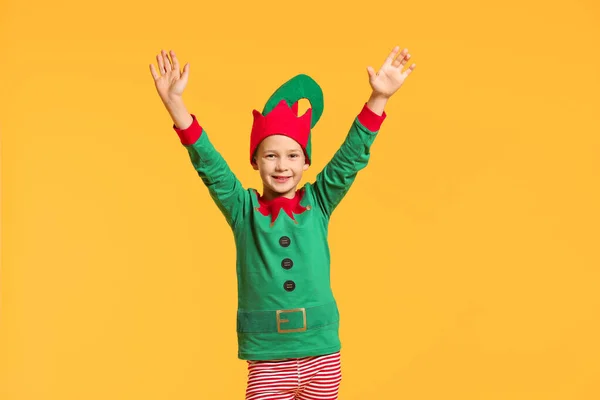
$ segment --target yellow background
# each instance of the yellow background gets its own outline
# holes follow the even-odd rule
[[[247,366],[236,358],[234,249],[231,234],[193,168],[155,91],[148,66],[161,49],[176,49],[182,62],[191,62],[191,78],[184,98],[245,186],[259,187],[259,177],[246,162],[253,108],[260,108],[275,88],[296,73],[308,73],[322,85],[326,109],[312,137],[314,163],[305,176],[311,180],[334,153],[369,94],[366,65],[379,67],[393,45],[408,47],[418,68],[386,108],[389,115],[373,148],[372,159],[332,218],[330,235],[333,287],[342,312],[343,376],[340,399],[580,400],[600,399],[600,232],[600,97],[600,8],[596,1],[383,1],[223,2],[29,1],[3,0],[0,7],[0,128],[2,136],[2,242],[0,360],[0,400],[143,399],[242,399]]]

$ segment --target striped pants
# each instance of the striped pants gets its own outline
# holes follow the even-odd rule
[[[248,380],[246,392],[246,400],[337,400],[341,378],[340,352],[328,355],[273,361],[248,361]]]

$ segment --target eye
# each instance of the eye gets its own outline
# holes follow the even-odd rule
[[[299,157],[299,155],[295,153],[290,155],[291,158],[295,158]]]

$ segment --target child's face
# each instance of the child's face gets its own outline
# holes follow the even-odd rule
[[[256,151],[254,169],[259,171],[263,184],[265,195],[269,197],[286,196],[284,197],[293,198],[297,187],[302,177],[303,171],[307,170],[309,166],[306,162],[304,153],[300,145],[294,140],[286,136],[280,135],[273,135],[266,138],[261,142]]]

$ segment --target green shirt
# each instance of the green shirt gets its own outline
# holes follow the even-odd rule
[[[248,360],[270,360],[311,356],[333,353],[341,349],[339,334],[339,312],[330,284],[330,254],[328,242],[328,227],[332,213],[351,187],[359,171],[367,166],[370,156],[370,148],[386,115],[378,116],[365,106],[354,120],[342,145],[312,183],[306,183],[296,194],[296,200],[304,211],[293,215],[293,219],[284,212],[280,212],[272,225],[271,215],[265,215],[260,211],[259,194],[254,188],[245,189],[220,154],[213,146],[206,132],[198,124],[195,117],[192,126],[184,131],[176,128],[196,170],[232,230],[236,248],[236,266],[238,290],[237,330],[238,338],[238,358]]]

